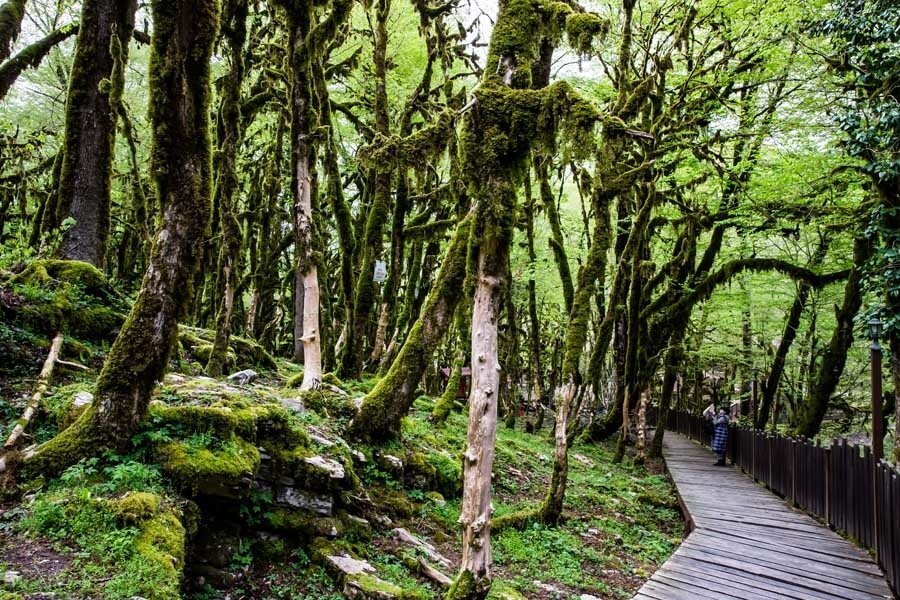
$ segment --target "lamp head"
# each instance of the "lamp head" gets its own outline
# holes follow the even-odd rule
[[[879,340],[881,336],[882,332],[883,322],[877,317],[872,317],[868,322],[870,330],[870,334],[873,340]]]

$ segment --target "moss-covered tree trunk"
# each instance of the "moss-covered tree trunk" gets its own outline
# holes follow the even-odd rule
[[[340,373],[342,377],[358,377],[362,372],[369,347],[369,332],[372,327],[373,314],[379,291],[374,280],[375,263],[383,256],[383,231],[390,215],[392,170],[389,164],[375,165],[372,202],[366,220],[364,234],[361,240],[359,273],[354,292],[353,320],[347,331],[348,335],[341,360]],[[375,70],[375,92],[374,105],[375,131],[386,137],[390,132],[387,91],[387,72],[388,68],[387,51],[388,39],[387,24],[391,8],[391,0],[376,0],[375,5],[375,22],[373,58]]]
[[[439,342],[445,336],[463,292],[465,280],[469,238],[473,219],[471,215],[460,222],[446,252],[436,281],[429,293],[419,317],[413,326],[402,347],[387,373],[364,399],[359,411],[350,425],[350,435],[358,438],[375,441],[397,436],[400,432],[401,420],[408,412],[415,398],[415,391]]]
[[[562,384],[557,396],[557,407],[554,434],[555,445],[553,469],[549,489],[540,511],[540,518],[544,523],[555,524],[561,519],[567,483],[568,467],[569,426],[573,404],[582,382],[579,367],[584,348],[587,341],[591,314],[591,304],[601,272],[605,270],[610,238],[607,221],[599,216],[595,222],[593,241],[579,279],[566,331],[565,350],[561,376]],[[602,208],[608,211],[608,206],[601,204]]]
[[[543,412],[546,408],[544,393],[544,384],[542,362],[541,330],[538,315],[536,281],[534,269],[537,259],[534,236],[534,215],[535,211],[534,200],[530,188],[530,182],[526,181],[526,204],[525,209],[526,231],[526,239],[529,261],[528,300],[529,336],[529,367],[531,378],[533,405],[536,414],[535,429],[538,429],[537,424],[542,420]]]
[[[248,10],[247,0],[228,0],[223,9],[223,36],[227,42],[227,57],[231,67],[223,80],[221,104],[218,119],[218,163],[216,188],[215,192],[218,202],[222,238],[218,262],[224,283],[223,296],[219,304],[216,318],[215,335],[206,370],[208,375],[216,378],[224,373],[231,334],[235,295],[238,284],[238,271],[242,248],[242,235],[235,208],[237,191],[239,186],[237,167],[238,152],[242,137],[241,89],[244,78],[244,62],[243,58]]]
[[[13,44],[17,39],[21,29],[21,24],[24,18],[27,4],[26,0],[8,0],[0,6],[0,61],[6,60],[10,56]]]
[[[548,240],[556,263],[560,278],[566,312],[571,312],[575,292],[562,227],[561,219],[554,195],[550,185],[548,164],[549,158],[536,158],[535,163],[535,170],[539,185],[539,193],[550,228],[550,235]]]
[[[786,363],[787,356],[797,336],[797,330],[812,287],[805,283],[800,282],[794,300],[788,313],[780,343],[776,351],[770,371],[762,386],[762,397],[756,420],[754,424],[757,429],[764,429],[768,421],[773,403],[778,391]],[[809,264],[810,269],[818,268],[824,258],[828,247],[827,237],[822,235],[818,246]]]
[[[854,265],[845,285],[842,305],[835,309],[836,325],[818,368],[812,388],[799,417],[796,432],[799,435],[811,438],[818,434],[821,424],[829,405],[831,397],[838,385],[846,363],[847,353],[853,341],[854,318],[862,305],[862,282],[864,266],[872,254],[871,242],[859,236],[854,242]],[[777,419],[777,413],[773,418]]]
[[[153,135],[153,169],[158,197],[164,209],[161,227],[155,238],[150,262],[136,301],[109,354],[96,384],[94,404],[72,425],[26,458],[26,468],[43,472],[59,470],[101,447],[122,448],[129,440],[146,413],[152,391],[163,376],[177,336],[178,321],[188,306],[193,277],[201,254],[197,241],[203,239],[209,221],[211,186],[211,166],[209,120],[209,63],[219,21],[218,0],[154,0],[151,4],[154,26],[150,65],[151,123]]]
[[[66,107],[64,154],[57,200],[55,226],[69,217],[75,222],[64,231],[59,250],[61,258],[85,261],[100,268],[104,267],[109,233],[110,178],[113,159],[118,109],[124,84],[124,72],[128,54],[128,47],[134,28],[136,0],[86,0],[82,6],[81,20],[71,72]]]

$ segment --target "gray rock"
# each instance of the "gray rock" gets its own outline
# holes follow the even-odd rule
[[[335,442],[325,437],[317,431],[311,428],[309,428],[308,432],[311,440],[317,444],[324,447],[329,448],[334,446]]]
[[[6,570],[3,575],[3,583],[9,586],[13,586],[17,584],[22,578],[20,572],[12,570]]]
[[[92,393],[85,391],[81,391],[76,394],[73,399],[72,408],[78,408],[89,405],[93,402],[94,396]]]
[[[387,454],[383,454],[381,458],[381,466],[386,469],[393,472],[402,473],[403,467],[404,465],[402,460],[398,457],[393,455]]]
[[[300,398],[282,398],[281,401],[282,406],[287,409],[298,413],[302,413],[306,411],[305,406],[303,402]]]
[[[323,457],[324,456],[314,456],[303,459],[305,463],[323,471],[327,472],[331,479],[340,480],[344,479],[346,475],[343,465],[335,460]]]
[[[258,375],[256,372],[251,369],[247,369],[235,373],[227,377],[227,380],[240,386],[246,385],[256,379]]]
[[[358,560],[353,558],[348,555],[338,555],[334,556],[328,556],[327,559],[339,572],[346,576],[357,575],[367,573],[376,573],[375,569],[371,564],[364,560]]]
[[[333,500],[330,496],[313,494],[294,487],[282,487],[277,490],[274,502],[294,508],[302,508],[323,515],[331,515],[333,507]]]

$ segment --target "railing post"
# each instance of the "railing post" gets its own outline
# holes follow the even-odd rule
[[[831,486],[832,468],[832,452],[831,448],[823,447],[824,457],[824,516],[826,524],[833,527],[832,512]]]
[[[791,456],[791,501],[794,506],[798,506],[797,497],[797,448],[798,448],[796,440],[790,438]]]

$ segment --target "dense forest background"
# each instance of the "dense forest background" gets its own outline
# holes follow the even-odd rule
[[[737,0],[576,2],[540,0],[366,1],[130,0],[6,0],[0,8],[0,368],[10,423],[22,412],[17,400],[50,351],[92,395],[75,417],[58,420],[59,435],[24,434],[14,426],[3,469],[21,480],[55,476],[106,448],[121,454],[142,444],[166,371],[217,379],[252,367],[267,385],[299,390],[301,406],[316,405],[316,393],[340,404],[335,435],[371,448],[400,443],[410,415],[438,431],[455,421],[464,459],[459,471],[463,558],[448,597],[483,597],[490,587],[491,480],[497,424],[549,441],[541,498],[512,509],[498,529],[536,522],[552,528],[563,519],[572,446],[599,444],[611,462],[659,457],[664,430],[652,421],[676,408],[698,412],[710,404],[731,408],[746,424],[809,437],[871,436],[870,320],[883,323],[885,446],[900,460],[897,232],[900,152],[900,10],[887,0]]]

